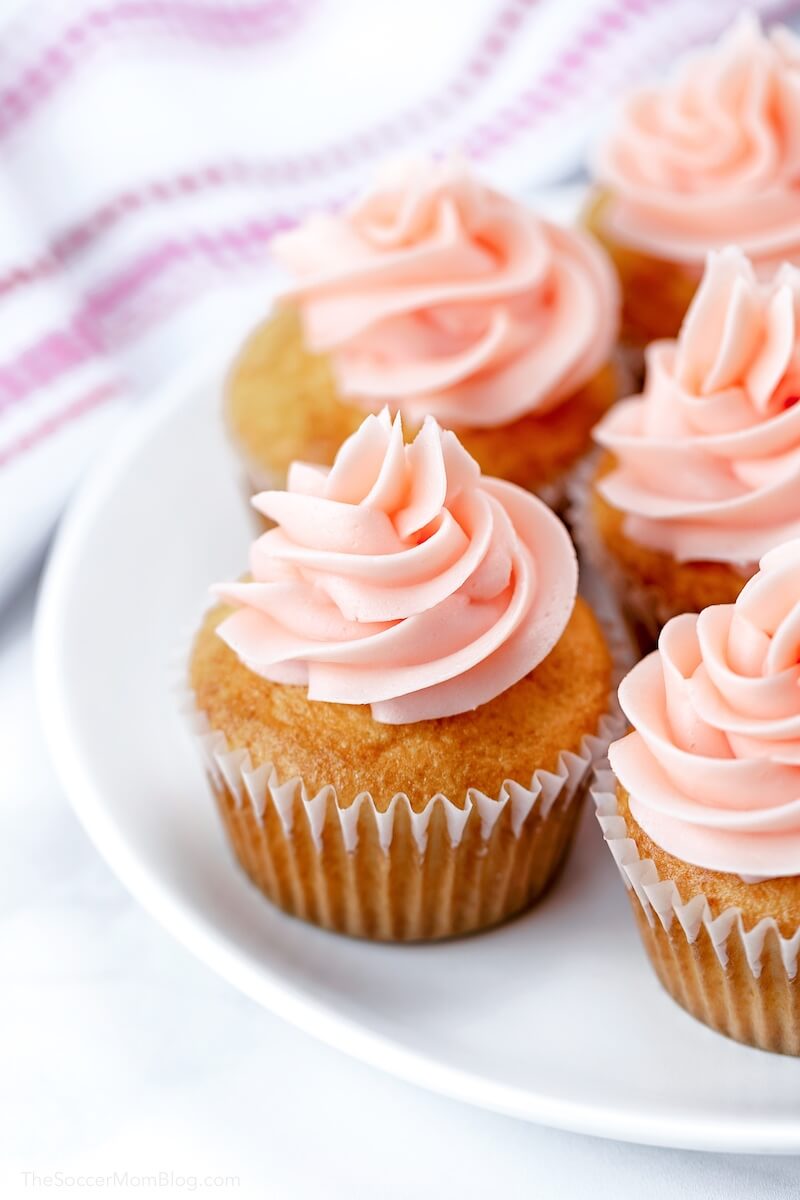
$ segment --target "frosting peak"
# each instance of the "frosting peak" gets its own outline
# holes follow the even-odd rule
[[[677,343],[675,359],[675,379],[688,392],[705,398],[730,389],[741,389],[742,399],[751,407],[753,419],[784,408],[786,380],[793,386],[800,382],[797,373],[800,333],[800,270],[784,264],[770,284],[760,286],[750,263],[738,250],[731,248],[710,256],[703,282],[688,312]]]
[[[371,706],[376,721],[393,724],[453,715],[482,705],[513,685],[542,661],[560,638],[573,608],[577,584],[576,555],[563,525],[541,501],[512,484],[485,477],[455,437],[428,418],[413,443],[404,444],[401,419],[371,415],[342,447],[330,469],[295,462],[290,470],[287,490],[263,492],[252,503],[278,525],[258,538],[251,549],[251,581],[218,586],[218,594],[239,607],[217,630],[248,668],[273,681],[307,686],[310,699]]]
[[[658,650],[639,663],[623,681],[618,697],[635,731],[611,746],[609,755],[613,771],[630,795],[631,813],[660,847],[695,865],[755,878],[800,874],[800,539],[777,547],[762,559],[759,572],[748,582],[735,603],[673,618],[662,630]]]
[[[314,352],[330,354],[341,393],[374,411],[387,402],[415,422],[429,415],[454,426],[473,427],[505,424],[533,410],[551,408],[584,385],[610,358],[616,333],[619,301],[615,275],[603,251],[587,235],[548,224],[516,202],[481,183],[459,163],[399,163],[387,169],[374,189],[342,215],[316,217],[273,243],[275,256],[294,278],[286,297],[299,306],[307,343]]]
[[[708,250],[735,241],[753,257],[774,263],[800,251],[800,42],[788,29],[777,27],[763,33],[756,17],[745,13],[715,45],[685,59],[667,82],[632,93],[596,156],[596,175],[613,195],[606,216],[609,232],[620,242],[661,258],[701,264]]]
[[[771,547],[800,534],[800,326],[800,270],[784,264],[771,281],[759,282],[749,261],[737,250],[730,248],[709,256],[705,274],[676,341],[655,342],[648,348],[645,392],[614,407],[596,427],[595,439],[614,453],[615,467],[597,486],[610,504],[626,513],[626,531],[635,541],[685,559],[754,563]]]

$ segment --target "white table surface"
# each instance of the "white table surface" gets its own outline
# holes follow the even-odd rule
[[[800,1195],[800,1159],[718,1156],[629,1146],[539,1128],[442,1099],[380,1074],[292,1029],[220,981],[171,939],[127,894],[88,841],[70,809],[48,761],[36,710],[31,663],[31,626],[36,580],[0,614],[0,1195],[7,1198],[53,1194],[316,1198],[529,1197],[545,1200],[703,1197],[708,1200],[779,1200]],[[105,1186],[69,1180],[114,1176],[123,1181]],[[238,1183],[205,1186],[207,1176],[237,1177]],[[162,1172],[164,1180],[151,1188],[141,1178]]]

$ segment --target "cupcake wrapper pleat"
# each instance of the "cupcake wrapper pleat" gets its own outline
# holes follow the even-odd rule
[[[419,812],[401,792],[380,808],[368,792],[341,806],[332,784],[311,793],[301,778],[281,781],[271,764],[254,767],[248,749],[229,745],[223,732],[211,729],[182,680],[188,655],[185,645],[175,659],[177,699],[190,724],[235,857],[254,884],[282,910],[338,932],[384,940],[429,940],[477,931],[505,920],[529,907],[547,889],[567,854],[595,764],[604,759],[609,743],[622,735],[626,726],[616,699],[616,685],[632,660],[630,641],[613,602],[598,581],[591,599],[611,652],[613,666],[609,707],[594,733],[583,736],[577,752],[562,750],[554,771],[537,769],[526,783],[506,780],[495,797],[467,787],[462,806],[436,793]]]
[[[636,843],[629,837],[624,817],[619,813],[614,775],[605,767],[597,770],[592,792],[598,822],[626,886],[639,931],[652,964],[665,990],[686,1010],[712,1028],[732,1038],[766,1050],[800,1056],[800,978],[798,974],[800,927],[789,937],[782,935],[774,918],[765,918],[747,930],[740,908],[732,907],[714,917],[706,897],[701,893],[684,900],[673,881],[660,878],[654,861],[640,858]]]
[[[312,795],[300,778],[281,782],[269,764],[253,769],[248,751],[228,746],[223,733],[206,729],[201,714],[193,714],[204,763],[230,843],[239,862],[253,883],[282,910],[338,932],[384,940],[424,940],[469,933],[498,923],[531,906],[554,878],[571,842],[594,762],[604,755],[609,741],[621,731],[617,714],[602,719],[596,735],[584,737],[579,753],[562,752],[556,771],[535,771],[529,786],[508,780],[495,798],[471,787],[461,808],[441,794],[433,796],[421,811],[415,812],[406,796],[398,793],[383,810],[365,792],[345,808],[339,805],[334,787],[327,785]]]

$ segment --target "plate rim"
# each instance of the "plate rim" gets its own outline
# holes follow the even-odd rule
[[[650,1115],[566,1099],[490,1079],[430,1057],[358,1022],[286,980],[269,962],[253,963],[171,889],[133,848],[105,806],[103,796],[70,731],[68,683],[60,671],[58,649],[62,634],[63,599],[75,582],[72,569],[106,496],[113,492],[118,477],[199,386],[208,386],[210,372],[222,379],[228,342],[177,373],[149,399],[144,410],[122,420],[110,447],[105,450],[78,489],[62,517],[45,566],[37,598],[33,632],[34,680],[46,746],[61,786],[91,842],[136,901],[186,949],[239,991],[311,1036],[375,1068],[446,1097],[540,1125],[630,1143],[690,1150],[744,1153],[794,1154],[800,1152],[800,1121],[754,1120],[753,1115],[724,1119]]]

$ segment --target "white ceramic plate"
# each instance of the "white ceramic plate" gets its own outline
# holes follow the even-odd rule
[[[169,662],[204,606],[210,581],[236,577],[244,567],[252,526],[218,420],[220,373],[214,370],[200,382],[181,381],[124,436],[86,485],[63,523],[44,583],[37,629],[38,684],[50,747],[75,810],[102,854],[147,909],[214,970],[267,1007],[329,1043],[409,1080],[476,1104],[551,1125],[621,1139],[681,1147],[741,1151],[800,1151],[800,1061],[772,1056],[729,1042],[688,1017],[662,993],[640,948],[624,891],[591,813],[586,815],[575,852],[558,887],[536,911],[494,932],[448,944],[404,947],[374,945],[330,935],[283,916],[250,887],[227,850],[210,796],[170,690]]]

